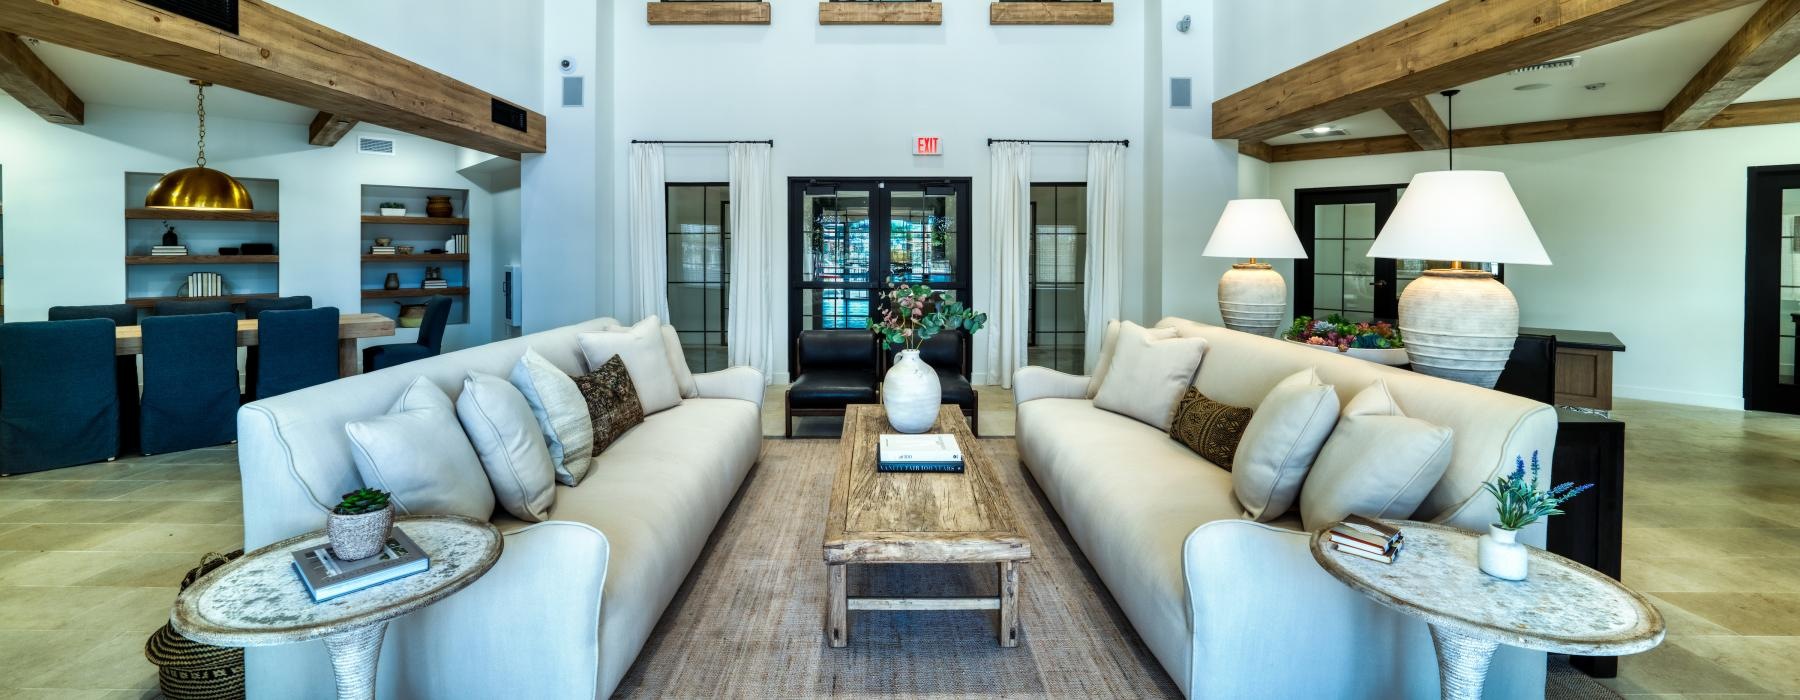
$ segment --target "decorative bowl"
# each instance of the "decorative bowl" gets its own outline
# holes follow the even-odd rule
[[[1341,354],[1346,356],[1379,364],[1391,366],[1404,366],[1410,363],[1406,348],[1350,348],[1344,352],[1333,346],[1317,345],[1291,340],[1283,339],[1287,342],[1320,351],[1326,351]]]

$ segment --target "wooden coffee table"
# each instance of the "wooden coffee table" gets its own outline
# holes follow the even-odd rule
[[[998,610],[998,642],[1005,647],[1018,646],[1018,564],[1030,561],[1030,546],[1017,523],[995,468],[978,446],[966,421],[955,406],[943,406],[932,432],[954,434],[963,451],[966,472],[959,474],[929,473],[884,473],[876,471],[878,436],[893,432],[880,405],[849,405],[841,438],[842,456],[834,484],[823,544],[828,580],[828,601],[824,632],[831,648],[847,645],[849,611],[952,610]],[[848,564],[881,564],[993,563],[998,568],[999,594],[993,597],[878,598],[848,596]]]

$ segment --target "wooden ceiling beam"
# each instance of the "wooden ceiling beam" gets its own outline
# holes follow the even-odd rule
[[[1385,107],[1383,111],[1400,126],[1422,150],[1436,150],[1445,148],[1449,141],[1449,135],[1445,125],[1427,98],[1422,95],[1403,102]]]
[[[491,94],[270,4],[267,0],[239,0],[239,33],[231,34],[164,10],[126,0],[0,0],[0,29],[295,104],[506,157],[545,152],[545,116],[525,109],[523,131],[493,121],[495,102],[516,106]]]
[[[1273,162],[1273,146],[1262,141],[1240,140],[1238,144],[1238,150],[1240,154],[1261,160],[1265,162]]]
[[[344,115],[337,115],[322,111],[317,114],[308,127],[308,140],[310,144],[315,146],[330,147],[336,145],[359,121],[355,119]]]
[[[1800,54],[1800,0],[1769,0],[1751,17],[1677,94],[1663,110],[1663,131],[1683,131],[1701,128],[1757,84]]]
[[[12,96],[33,112],[53,123],[79,125],[84,123],[84,103],[69,87],[44,64],[18,35],[0,31],[0,89]]]
[[[1745,4],[1754,0],[1450,0],[1213,103],[1213,137],[1246,140],[1268,139],[1503,73],[1512,69],[1607,44]]]

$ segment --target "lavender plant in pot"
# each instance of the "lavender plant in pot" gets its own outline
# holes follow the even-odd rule
[[[987,317],[957,301],[949,300],[926,285],[913,285],[900,282],[882,296],[883,306],[880,315],[871,317],[870,328],[880,340],[884,351],[899,346],[903,347],[885,376],[882,388],[882,402],[890,424],[895,430],[905,433],[923,433],[935,424],[941,403],[941,388],[936,372],[919,357],[919,348],[927,341],[945,331],[960,330],[972,336],[985,325]]]
[[[377,489],[362,488],[344,495],[342,500],[328,515],[327,534],[334,555],[343,560],[359,560],[378,554],[386,544],[395,518],[395,512],[388,493]]]
[[[1490,524],[1489,533],[1479,537],[1477,547],[1479,569],[1488,575],[1505,580],[1519,581],[1527,578],[1529,567],[1529,552],[1525,545],[1516,541],[1518,531],[1545,517],[1563,514],[1560,505],[1591,488],[1593,484],[1579,486],[1566,482],[1546,490],[1539,490],[1540,464],[1537,452],[1533,452],[1528,480],[1524,458],[1517,458],[1515,470],[1508,476],[1497,477],[1493,482],[1483,484],[1484,489],[1496,498],[1497,522]]]

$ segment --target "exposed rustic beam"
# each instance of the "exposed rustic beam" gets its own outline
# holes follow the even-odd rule
[[[1403,102],[1385,107],[1384,112],[1397,123],[1420,148],[1426,150],[1444,149],[1447,145],[1449,138],[1448,131],[1434,108],[1426,97],[1418,96]]]
[[[1411,137],[1404,135],[1387,136],[1278,145],[1272,147],[1270,162],[1274,163],[1411,152],[1422,150]]]
[[[494,95],[269,4],[268,0],[239,0],[239,33],[234,35],[172,13],[126,0],[0,0],[0,29],[340,115],[346,115],[394,129],[506,157],[545,151],[545,116],[526,110],[524,131],[493,122]]]
[[[1706,129],[1791,123],[1800,122],[1800,99],[1785,99],[1733,104],[1722,111],[1705,125]]]
[[[1269,144],[1260,141],[1240,140],[1238,144],[1238,153],[1267,162],[1272,162],[1272,151],[1274,147]]]
[[[771,7],[768,2],[664,2],[660,0],[653,0],[646,3],[647,24],[656,25],[732,24],[757,24],[766,25],[771,23]]]
[[[889,24],[920,25],[942,25],[942,4],[938,2],[840,2],[821,1],[819,5],[819,25]]]
[[[1450,0],[1214,103],[1213,137],[1260,140],[1275,137],[1503,73],[1508,70],[1599,46],[1751,2],[1747,0]]]
[[[351,117],[321,111],[317,114],[308,127],[308,140],[310,144],[317,146],[330,147],[335,145],[357,124],[357,120]]]
[[[1114,10],[1112,2],[991,2],[990,7],[990,25],[1110,25],[1114,23]]]
[[[1772,73],[1800,54],[1800,0],[1768,0],[1751,17],[1680,91],[1663,110],[1663,130],[1682,131],[1700,128]]]
[[[40,60],[19,36],[0,31],[0,89],[12,96],[33,112],[54,123],[78,125],[84,123],[84,104],[78,96]]]

